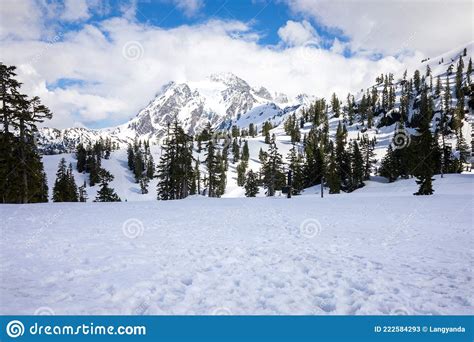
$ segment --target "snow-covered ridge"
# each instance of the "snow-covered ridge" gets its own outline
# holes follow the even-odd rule
[[[209,121],[216,129],[228,129],[234,124],[243,127],[251,122],[261,125],[263,118],[273,120],[276,125],[282,121],[282,116],[291,111],[297,110],[301,105],[308,105],[315,97],[303,94],[290,101],[285,94],[277,93],[273,96],[268,89],[261,87],[253,88],[246,81],[231,73],[221,73],[211,75],[202,81],[183,83],[170,82],[161,88],[153,100],[132,119],[128,122],[118,126],[109,128],[96,130],[84,128],[73,128],[60,130],[49,128],[40,129],[38,140],[40,147],[49,152],[64,152],[73,150],[78,142],[88,143],[100,138],[110,137],[114,141],[121,143],[129,141],[135,138],[154,140],[163,136],[166,131],[167,124],[176,118],[181,122],[185,130],[191,134],[199,133]],[[263,112],[260,116],[255,114]]]

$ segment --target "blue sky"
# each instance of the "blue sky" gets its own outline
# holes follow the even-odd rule
[[[328,98],[334,91],[342,98],[372,84],[376,75],[391,72],[399,76],[406,68],[410,72],[424,58],[438,55],[472,41],[472,2],[468,0],[422,2],[357,0],[350,1],[336,0],[122,0],[3,0],[0,9],[0,48],[3,62],[18,67],[18,74],[26,93],[39,96],[54,112],[52,127],[69,127],[75,125],[102,127],[126,122],[152,99],[161,86],[171,81],[182,82],[200,81],[217,72],[232,72],[255,87],[264,86],[272,92],[284,92],[290,97],[304,93]]]
[[[308,20],[323,40],[322,48],[330,48],[330,43],[336,37],[341,41],[349,41],[339,28],[322,25],[312,17],[293,12],[284,1],[272,0],[196,0],[200,5],[196,11],[192,13],[185,12],[173,0],[142,0],[135,3],[135,20],[141,23],[158,27],[170,29],[185,25],[194,25],[206,22],[210,20],[234,20],[249,23],[260,36],[258,43],[262,45],[277,45],[281,40],[277,32],[289,20],[299,21]],[[87,20],[79,22],[60,22],[62,28],[66,30],[76,30],[88,23],[96,23],[105,19],[122,15],[120,6],[125,6],[130,2],[114,0],[108,3],[107,8],[100,7],[95,11],[91,11],[91,16]]]

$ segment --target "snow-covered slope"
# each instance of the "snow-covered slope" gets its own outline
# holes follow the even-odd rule
[[[56,314],[209,314],[220,313],[243,314],[351,314],[473,315],[474,311],[472,270],[474,237],[472,229],[473,175],[447,175],[444,179],[436,178],[436,193],[432,196],[412,196],[417,187],[413,179],[400,181],[388,185],[370,182],[367,187],[350,194],[329,195],[322,199],[316,194],[294,197],[219,199],[193,197],[179,201],[158,201],[118,203],[55,203],[1,206],[0,273],[0,314],[33,314],[39,307],[47,307]]]

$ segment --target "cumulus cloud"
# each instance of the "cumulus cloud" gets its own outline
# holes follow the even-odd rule
[[[152,99],[161,86],[172,80],[179,82],[198,81],[216,72],[232,72],[246,80],[253,86],[264,86],[272,91],[281,91],[293,96],[304,93],[328,97],[333,91],[344,97],[348,91],[354,92],[371,85],[376,75],[385,72],[402,73],[406,65],[421,60],[419,55],[402,60],[388,56],[375,62],[363,56],[348,58],[329,50],[318,49],[313,45],[300,45],[309,35],[290,35],[291,27],[296,26],[314,34],[309,25],[293,22],[284,26],[287,46],[278,48],[258,45],[258,36],[246,22],[214,20],[194,25],[184,25],[176,28],[166,29],[118,17],[83,25],[79,30],[64,32],[59,40],[51,42],[31,39],[21,41],[8,38],[1,40],[2,60],[6,64],[19,66],[18,73],[27,94],[40,96],[55,114],[50,126],[69,127],[79,122],[95,126],[107,123],[120,124],[132,117]],[[138,55],[126,55],[126,47],[137,47]]]
[[[338,28],[351,39],[351,45],[354,50],[367,50],[389,54],[395,54],[405,51],[413,51],[417,50],[429,56],[437,55],[471,41],[473,37],[473,2],[469,0],[435,1],[410,1],[406,0],[392,1],[384,1],[362,0],[358,1],[326,0],[285,0],[289,6],[294,12],[314,19],[320,23],[332,28]]]
[[[306,43],[310,42],[314,44],[320,42],[320,39],[316,31],[313,27],[309,22],[305,20],[301,22],[291,21],[293,20],[288,20],[285,26],[281,27],[278,31],[279,36],[283,42],[290,46],[294,46],[303,45]]]

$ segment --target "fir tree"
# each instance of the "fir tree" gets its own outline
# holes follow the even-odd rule
[[[390,183],[395,181],[398,177],[398,172],[397,167],[394,156],[393,149],[391,145],[389,145],[389,146],[386,153],[381,162],[381,165],[379,169],[379,174],[383,177],[387,178],[389,182]]]
[[[361,151],[364,161],[364,180],[369,180],[373,165],[376,161],[376,159],[374,159],[375,153],[374,154],[375,145],[374,141],[369,139],[368,135],[364,134],[361,139],[360,147]]]
[[[100,183],[100,188],[98,192],[96,197],[95,202],[120,202],[121,200],[117,194],[115,193],[114,189],[109,187],[109,183],[115,178],[111,173],[104,169],[100,169],[99,173]]]
[[[258,181],[257,177],[253,171],[251,170],[250,169],[248,173],[247,173],[244,186],[245,190],[245,196],[248,197],[254,197],[258,194],[259,190],[258,185]]]
[[[240,148],[236,138],[235,137],[232,144],[233,162],[234,163],[238,162],[238,161],[240,157]]]
[[[77,171],[80,173],[84,172],[86,167],[87,152],[82,143],[79,143],[76,148]]]
[[[418,136],[416,137],[416,154],[418,158],[416,161],[417,165],[414,169],[414,174],[417,179],[417,184],[419,185],[419,189],[414,195],[430,195],[434,192],[432,184],[435,165],[432,153],[435,143],[430,130],[430,124],[432,116],[433,105],[431,99],[428,98],[426,90],[425,88],[422,92],[420,104],[420,114],[421,118],[419,127],[417,128]]]
[[[56,175],[55,183],[53,189],[53,202],[77,202],[78,198],[77,187],[75,183],[74,177],[72,173],[72,164],[67,169],[65,159],[61,157]]]
[[[247,166],[247,162],[243,161],[237,165],[237,185],[240,186],[244,186],[245,180],[245,173]]]
[[[472,67],[472,62],[471,57],[469,60],[467,69],[466,74],[466,82],[469,86],[471,83],[471,75],[473,70]]]
[[[195,180],[194,178],[195,183],[194,187],[195,189],[194,193],[201,194],[201,183],[200,170],[199,165],[200,167],[200,162],[198,158],[195,162],[194,175]]]
[[[303,162],[303,158],[301,154],[297,152],[295,144],[294,143],[288,154],[287,159],[289,164],[289,168],[292,172],[293,179],[292,180],[292,194],[295,195],[299,194],[303,190],[304,186],[305,179]]]
[[[78,188],[78,198],[79,202],[87,202],[88,197],[86,189],[86,181],[84,181],[83,185]]]
[[[325,171],[324,146],[326,144],[325,139],[317,130],[313,127],[310,131],[304,144],[306,157],[304,167],[305,182],[305,186],[309,187],[320,183],[323,175]]]
[[[241,157],[242,161],[248,162],[249,158],[249,149],[247,139],[244,143],[242,150],[242,155]]]
[[[335,157],[337,166],[337,170],[338,176],[341,182],[341,189],[345,191],[349,189],[350,186],[351,174],[350,155],[347,151],[345,146],[346,142],[347,131],[345,130],[345,126],[342,126],[341,126],[340,122],[336,134],[336,142]]]
[[[333,93],[331,100],[331,106],[333,111],[334,117],[338,118],[340,115],[340,103],[338,98],[337,97],[335,93]]]
[[[340,193],[341,182],[337,168],[337,163],[334,151],[331,151],[328,168],[327,175],[327,183],[329,187],[329,193],[332,194],[336,194]]]
[[[355,190],[363,186],[364,174],[364,162],[363,157],[360,151],[358,146],[357,141],[353,141],[352,145],[351,162],[351,177],[349,189],[351,191]]]
[[[282,170],[282,156],[278,152],[276,145],[275,139],[275,135],[273,135],[270,144],[269,151],[267,155],[267,158],[262,166],[262,170],[263,182],[266,192],[267,196],[274,196],[276,190],[280,190],[286,183],[286,179],[285,175]]]
[[[47,106],[42,105],[38,97],[29,98],[20,92],[21,83],[16,80],[16,67],[0,64],[0,121],[2,125],[2,131],[0,131],[0,200],[4,203],[21,203],[44,202],[48,200],[46,178],[41,159],[34,140],[34,133],[38,131],[36,124],[53,117]]]
[[[148,192],[148,190],[149,178],[142,176],[139,181],[139,183],[142,195],[143,194],[147,194]]]
[[[177,120],[175,120],[169,132],[163,147],[162,153],[159,164],[157,166],[157,170],[158,186],[157,184],[158,199],[167,200],[181,199],[187,197],[190,193],[191,188],[194,180],[192,149],[193,143],[191,137],[185,133],[183,129],[179,124]]]
[[[129,142],[127,149],[127,154],[128,166],[130,170],[134,170],[134,159],[135,161],[134,151],[132,146]]]

